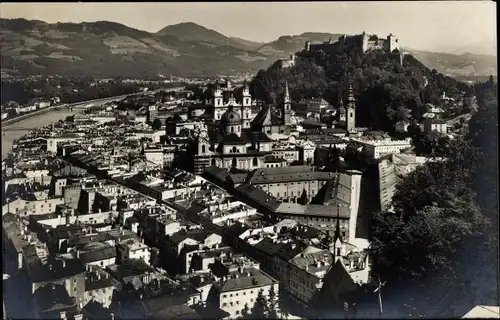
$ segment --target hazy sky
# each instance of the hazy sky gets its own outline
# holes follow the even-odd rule
[[[35,19],[51,22],[86,22],[107,20],[122,23],[135,28],[151,32],[155,32],[168,25],[184,22],[194,22],[227,35],[257,41],[272,41],[282,35],[293,35],[305,32],[359,33],[364,30],[384,36],[392,32],[398,37],[403,46],[421,49],[432,49],[467,45],[496,44],[496,3],[489,1],[413,1],[375,2],[262,2],[246,3],[242,2],[222,3],[76,3],[0,3],[0,17],[5,18],[18,18]]]

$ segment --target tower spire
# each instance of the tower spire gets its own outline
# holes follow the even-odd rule
[[[337,212],[336,227],[334,235],[334,242],[335,244],[337,240],[340,240],[342,243],[342,238],[340,230],[340,217],[339,219],[340,204],[338,204],[337,207]]]
[[[285,86],[285,97],[289,97],[289,89],[287,80],[286,79]]]
[[[352,85],[352,83],[349,84],[349,89],[348,100],[349,102],[353,102],[355,101]]]

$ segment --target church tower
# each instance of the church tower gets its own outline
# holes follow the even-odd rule
[[[284,125],[288,125],[290,124],[291,116],[291,100],[289,92],[288,83],[287,81],[285,85],[285,90],[284,97],[282,114],[283,118],[283,123]]]
[[[356,127],[355,119],[356,117],[356,108],[352,85],[350,85],[349,88],[347,111],[346,129],[349,133],[355,131]]]
[[[252,118],[252,112],[251,108],[252,102],[252,97],[250,93],[249,85],[248,84],[245,79],[244,85],[243,83],[242,99],[241,116],[243,123],[243,127],[246,128],[250,128],[250,126]]]
[[[223,102],[223,94],[218,82],[217,80],[216,82],[213,89],[213,98],[214,104],[213,102],[214,108],[214,120],[220,120],[221,117],[224,113],[226,108],[224,107]]]
[[[152,123],[157,117],[157,109],[156,105],[152,104],[154,105],[150,105],[148,109],[148,122]]]
[[[339,96],[338,114],[338,120],[342,122],[346,122],[346,110],[344,106],[343,101],[342,93],[340,93]]]

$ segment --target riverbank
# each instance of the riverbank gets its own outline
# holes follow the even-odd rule
[[[14,118],[5,120],[1,123],[2,127],[7,126],[14,123],[39,115],[52,111],[64,109],[69,108],[65,105],[57,105],[59,106],[54,106],[27,113]]]
[[[18,139],[27,134],[31,130],[41,127],[47,126],[53,123],[63,119],[78,112],[67,109],[65,108],[60,110],[50,110],[47,112],[23,119],[5,126],[2,123],[2,159],[5,159],[10,151],[11,151],[14,140]],[[10,128],[13,131],[9,131]]]

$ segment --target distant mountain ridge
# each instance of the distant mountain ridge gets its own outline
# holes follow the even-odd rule
[[[163,74],[171,74],[183,76],[212,76],[220,74],[253,74],[260,69],[265,69],[278,59],[287,57],[303,48],[306,41],[317,42],[327,41],[331,36],[335,41],[341,34],[307,32],[300,35],[283,36],[269,43],[260,43],[239,38],[227,36],[218,32],[190,22],[167,26],[155,33],[135,29],[119,23],[107,21],[72,23],[49,23],[37,20],[15,19],[0,19],[1,51],[2,76],[15,75],[27,76],[37,74],[72,76],[91,76],[102,77],[123,76],[136,77]],[[492,70],[496,70],[496,58],[473,55],[454,55],[416,51],[414,55],[430,68],[435,68],[441,72],[469,73],[490,74]]]

